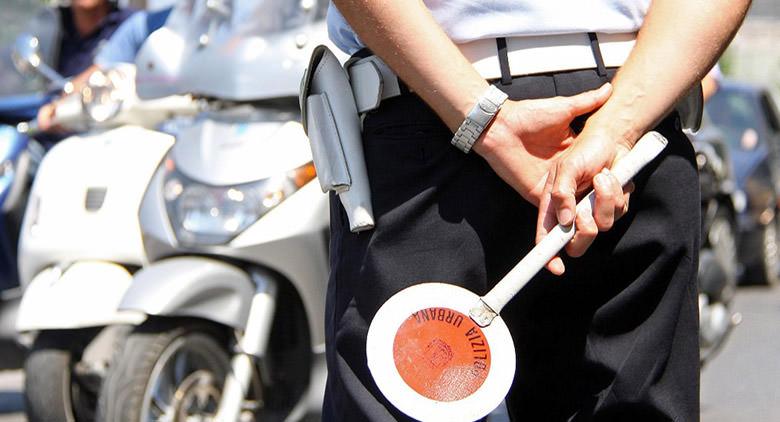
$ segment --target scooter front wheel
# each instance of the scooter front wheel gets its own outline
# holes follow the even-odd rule
[[[197,320],[151,320],[135,329],[128,338],[120,357],[109,370],[100,395],[97,420],[114,422],[211,420],[216,412],[225,378],[230,370],[230,361],[226,346],[225,334],[214,326]]]

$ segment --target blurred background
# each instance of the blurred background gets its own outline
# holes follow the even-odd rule
[[[110,8],[147,10],[134,29],[136,43],[108,43],[111,33],[98,41],[84,66],[72,74],[62,74],[65,45],[45,46],[48,26],[59,24],[68,2],[29,0],[0,0],[0,329],[0,422],[94,420],[213,420],[218,413],[227,420],[317,420],[324,377],[322,313],[327,264],[327,205],[317,185],[298,104],[298,86],[313,46],[326,41],[323,19],[327,1],[133,0],[110,2]],[[702,247],[699,271],[702,373],[701,377],[702,421],[780,421],[780,197],[780,0],[755,0],[744,25],[704,83],[705,111],[700,131],[688,134],[697,151],[702,201]],[[506,421],[505,412],[497,408],[489,420]],[[45,128],[36,117],[49,106]],[[239,375],[229,380],[229,368]]]

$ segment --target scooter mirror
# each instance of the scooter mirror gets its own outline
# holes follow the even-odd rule
[[[12,52],[12,57],[14,65],[19,72],[23,74],[29,74],[41,61],[39,53],[39,42],[37,38],[29,35],[30,34],[21,34],[15,41]]]
[[[68,85],[68,81],[48,65],[44,61],[41,57],[40,50],[40,44],[38,38],[28,34],[23,34],[16,38],[12,52],[12,57],[14,65],[19,72],[25,75],[33,74],[44,77],[56,88],[61,89]]]

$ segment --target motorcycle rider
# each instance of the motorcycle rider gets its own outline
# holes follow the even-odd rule
[[[86,82],[91,74],[98,70],[107,69],[114,65],[121,63],[132,63],[145,40],[150,34],[164,25],[173,8],[169,7],[153,12],[139,11],[122,23],[108,40],[95,57],[91,65],[76,76],[73,81],[73,92],[77,92]],[[55,115],[59,98],[45,105],[40,109],[37,117],[39,128],[45,132],[53,129],[51,122]]]
[[[130,61],[145,37],[141,37],[134,50],[126,50],[135,44],[127,44],[126,40],[138,39],[137,33],[129,29],[142,25],[146,25],[147,15],[130,17],[134,14],[134,10],[118,8],[114,1],[104,0],[74,0],[69,7],[59,7],[62,30],[59,47],[59,53],[55,69],[64,77],[72,77],[72,86],[74,91],[78,91],[85,83],[100,63],[106,64],[126,61]],[[57,99],[40,108],[38,116],[40,130],[47,131],[51,129],[51,120],[54,116]],[[114,43],[110,41],[115,32],[120,39]],[[126,24],[134,23],[122,32],[121,28]],[[96,57],[95,53],[97,49],[101,50]],[[167,16],[161,18],[163,23]],[[125,58],[130,54],[130,59]]]
[[[119,8],[116,3],[108,0],[73,0],[69,7],[60,7],[60,14],[62,29],[60,41],[58,58],[55,69],[64,77],[71,77],[82,73],[92,62],[96,50],[104,40],[108,39],[133,12],[133,10]]]

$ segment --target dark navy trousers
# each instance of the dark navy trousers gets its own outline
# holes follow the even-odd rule
[[[695,280],[699,242],[700,207],[694,151],[679,126],[679,118],[673,113],[655,128],[671,141],[664,153],[637,176],[628,214],[619,220],[611,231],[601,234],[583,258],[565,258],[567,272],[560,278],[543,271],[512,300],[502,314],[512,332],[518,356],[515,380],[506,402],[513,421],[696,421],[699,417],[699,366],[697,289]],[[387,100],[364,119],[364,145],[376,223],[374,231],[352,234],[338,198],[331,197],[331,264],[326,313],[328,378],[323,415],[325,421],[387,421],[408,419],[383,398],[366,367],[365,344],[368,327],[379,306],[395,293],[418,282],[447,280],[483,295],[533,246],[537,210],[506,185],[477,154],[464,154],[450,145],[452,133],[416,95],[408,94]],[[574,94],[600,86],[604,80],[594,69],[516,78],[508,85],[497,85],[516,100]]]

